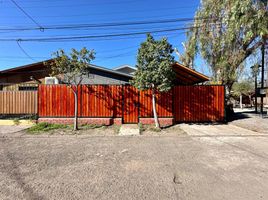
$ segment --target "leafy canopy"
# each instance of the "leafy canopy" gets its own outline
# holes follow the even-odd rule
[[[249,95],[253,93],[254,93],[254,82],[252,80],[248,79],[244,80],[243,80],[239,82],[234,83],[232,88],[233,94],[233,96],[238,97],[241,95]]]
[[[181,58],[185,65],[189,65],[198,53],[202,56],[210,68],[212,72],[214,80],[220,81],[230,89],[235,81],[237,80],[237,77],[243,68],[244,61],[250,56],[263,44],[263,40],[268,36],[268,23],[267,0],[262,1],[258,0],[203,0],[201,5],[196,13],[194,22],[191,27],[190,31],[187,33],[186,52]]]
[[[175,75],[172,69],[172,64],[174,64],[174,57],[172,56],[173,50],[171,43],[170,45],[165,37],[160,40],[156,40],[148,33],[146,41],[142,43],[138,51],[137,60],[137,70],[133,79],[132,84],[140,90],[144,90],[151,89],[156,90],[161,92],[170,90],[174,79]]]
[[[89,73],[89,65],[91,61],[95,59],[95,52],[92,50],[88,50],[84,47],[79,51],[75,49],[71,49],[71,51],[69,55],[66,54],[64,50],[61,49],[51,55],[55,56],[54,57],[53,62],[51,62],[51,68],[52,74],[53,76],[58,75],[63,75],[64,77],[64,81],[68,84],[72,84],[76,85],[80,84],[83,78],[83,75],[85,75]]]

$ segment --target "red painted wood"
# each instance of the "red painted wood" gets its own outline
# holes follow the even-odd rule
[[[175,121],[180,122],[194,122],[217,121],[224,121],[224,86],[176,86],[174,89],[173,99],[174,107],[174,113]]]
[[[124,117],[125,123],[138,123],[138,102],[140,107],[139,112],[140,117],[153,117],[152,106],[152,95],[151,91],[138,91],[133,86],[99,85],[84,85],[79,88],[78,103],[78,108],[79,116],[86,117]],[[224,121],[224,86],[175,86],[172,91],[165,93],[158,93],[156,100],[157,113],[159,117],[170,117],[174,116],[175,121],[185,122]],[[40,117],[72,117],[74,114],[74,96],[71,88],[65,85],[40,85],[38,91],[38,113]],[[124,109],[122,106],[123,90],[124,92]],[[124,113],[121,112],[123,108]]]
[[[123,122],[126,123],[138,123],[138,90],[132,86],[124,86],[124,99],[123,116]]]

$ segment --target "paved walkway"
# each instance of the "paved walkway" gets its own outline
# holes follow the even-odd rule
[[[119,135],[122,136],[135,136],[140,135],[140,132],[138,124],[124,124],[122,125],[121,126],[119,131]]]

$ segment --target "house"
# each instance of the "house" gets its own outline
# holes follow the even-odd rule
[[[58,80],[50,76],[51,71],[50,68],[45,65],[44,62],[50,63],[53,60],[47,60],[45,61],[39,62],[17,67],[8,69],[6,70],[0,71],[0,90],[37,90],[37,85],[42,84],[61,83],[62,80]],[[84,77],[82,84],[123,84],[128,83],[133,76],[130,74],[124,73],[119,70],[119,71],[102,67],[96,65],[90,64],[90,73]]]
[[[133,74],[136,69],[129,66],[123,66],[113,69],[109,69],[91,64],[89,74],[85,75],[78,97],[79,106],[78,113],[80,123],[104,124],[109,125],[115,123],[136,123],[140,122],[144,124],[153,123],[151,100],[150,91],[139,91],[128,83],[133,78]],[[64,75],[59,75],[57,77],[50,77],[51,69],[41,62],[31,64],[0,71],[0,85],[2,84],[0,95],[0,116],[21,115],[38,115],[38,121],[57,123],[72,123],[74,97],[71,93],[70,89],[65,85],[56,83],[64,83]],[[208,77],[196,71],[178,63],[174,63],[172,67],[175,73],[175,87],[169,93],[162,93],[158,95],[156,103],[158,111],[160,124],[172,125],[175,122],[206,121],[222,121],[224,118],[224,86],[194,86],[209,81]],[[203,111],[209,113],[211,108],[217,111],[213,115],[203,114]],[[10,92],[6,90],[21,90],[17,92]],[[51,62],[54,60],[48,60],[45,62]],[[103,84],[107,85],[104,88]]]
[[[174,63],[172,67],[174,72],[175,72],[176,77],[175,81],[175,85],[192,85],[204,83],[208,81],[209,81],[209,77],[201,73],[196,71],[193,69],[187,67],[179,63]]]
[[[134,75],[134,74],[136,71],[138,69],[129,65],[123,65],[118,67],[113,68],[113,70],[128,74]]]
[[[208,81],[209,79],[208,77],[198,72],[193,69],[187,67],[179,63],[175,63],[172,67],[176,75],[176,78],[175,85],[192,85],[202,83]],[[123,65],[115,68],[113,68],[113,70],[118,71],[129,74],[134,75],[134,73],[138,69],[129,65]]]
[[[0,90],[37,90],[38,84],[51,84],[64,83],[64,78],[56,77],[50,77],[51,69],[44,64],[44,62],[50,63],[54,60],[47,60],[44,61],[26,65],[8,69],[6,70],[0,71]],[[110,69],[95,65],[90,64],[90,70],[88,75],[84,75],[83,79],[82,84],[107,84],[105,85],[124,84],[129,83],[129,80],[131,80],[136,70],[136,68],[126,65]],[[176,75],[175,85],[190,85],[199,84],[208,81],[209,79],[208,77],[194,70],[182,65],[176,62],[172,67]]]

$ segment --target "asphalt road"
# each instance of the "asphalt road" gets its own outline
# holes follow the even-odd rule
[[[238,199],[268,199],[268,135],[258,133],[230,125],[207,126],[203,125],[180,125],[189,135],[175,136],[139,136],[135,137],[117,136],[67,136],[29,136],[18,133],[13,134],[0,128],[0,199],[80,199],[151,199],[155,200],[174,199],[197,200]]]

